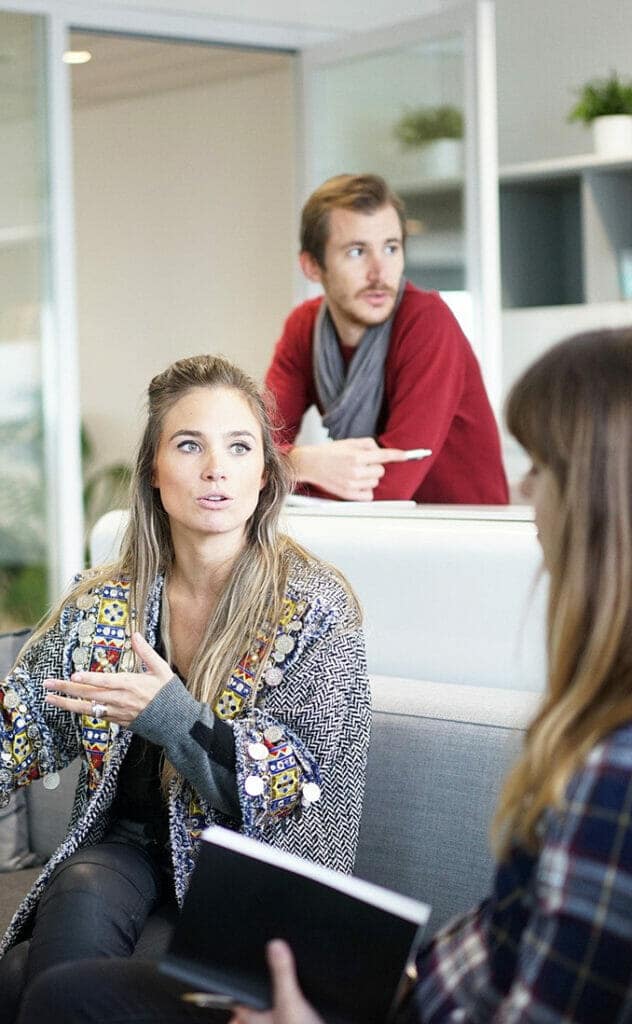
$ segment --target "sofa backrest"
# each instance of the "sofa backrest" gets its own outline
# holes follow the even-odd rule
[[[447,519],[444,512],[434,518],[431,506],[401,514],[349,514],[343,507],[323,510],[287,509],[284,527],[298,542],[343,571],[355,589],[364,609],[369,669],[372,673],[452,683],[543,691],[545,676],[545,580],[539,577],[541,555],[533,522],[508,518],[506,510],[499,510],[497,519]],[[115,557],[126,520],[126,512],[110,512],[96,524],[91,537],[92,565]]]
[[[543,691],[545,675],[545,586],[535,588],[541,557],[534,526],[531,521],[432,518],[432,510],[426,509],[398,515],[356,515],[289,510],[285,518],[288,530],[299,542],[343,571],[356,591],[364,608],[369,670],[373,673],[445,682]]]

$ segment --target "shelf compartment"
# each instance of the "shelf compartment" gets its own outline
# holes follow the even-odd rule
[[[503,307],[508,308],[575,304],[584,302],[581,179],[577,174],[549,179],[522,180],[502,183],[500,190],[500,222]]]

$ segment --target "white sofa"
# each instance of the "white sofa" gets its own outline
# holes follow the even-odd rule
[[[539,574],[541,558],[530,511],[523,507],[496,510],[429,506],[408,510],[350,514],[343,506],[327,506],[316,513],[306,509],[290,509],[286,516],[287,529],[300,543],[342,569],[354,587],[364,608],[369,668],[371,673],[442,682],[541,691],[544,685],[545,647],[544,637],[545,585]]]
[[[314,508],[289,508],[285,514],[285,528],[298,542],[342,570],[355,588],[364,609],[369,671],[373,674],[438,682],[538,691],[544,687],[545,659],[544,625],[546,588],[539,572],[541,557],[530,512],[526,507],[497,508],[422,506],[411,509],[358,510],[342,503]],[[116,554],[126,517],[119,511],[109,513],[96,524],[91,537],[91,562],[97,565]]]

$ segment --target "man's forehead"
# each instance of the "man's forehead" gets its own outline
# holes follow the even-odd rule
[[[374,211],[367,212],[337,208],[331,211],[329,222],[329,240],[337,244],[347,241],[354,241],[371,240],[377,238],[381,241],[389,239],[402,239],[402,230],[398,215],[394,207],[389,204]]]

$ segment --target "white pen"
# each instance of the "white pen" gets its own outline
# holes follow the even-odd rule
[[[405,450],[405,460],[419,460],[427,457],[432,454],[432,449],[419,448],[421,449],[417,449]]]

